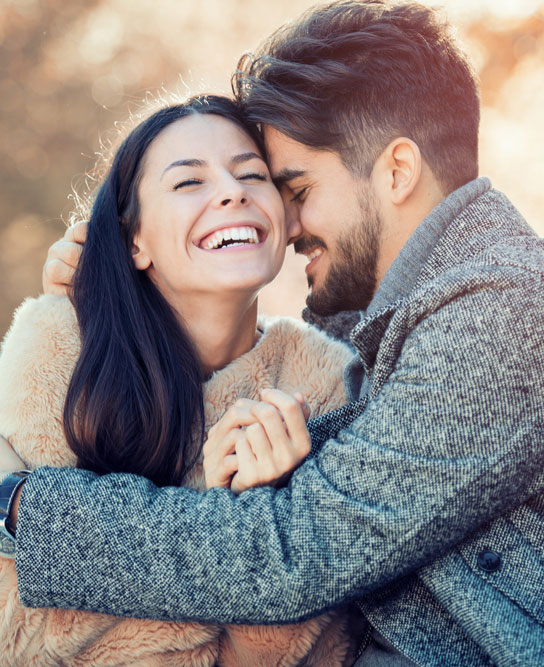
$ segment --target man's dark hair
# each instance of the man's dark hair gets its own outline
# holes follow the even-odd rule
[[[243,56],[233,79],[234,92],[244,105],[251,122],[269,125],[306,146],[335,151],[352,171],[369,176],[376,159],[392,139],[403,135],[413,140],[444,189],[449,192],[476,177],[478,169],[478,131],[480,108],[478,87],[472,67],[450,32],[449,27],[434,10],[417,3],[392,3],[385,0],[344,0],[310,9],[297,21],[281,28],[268,39],[257,54]]]

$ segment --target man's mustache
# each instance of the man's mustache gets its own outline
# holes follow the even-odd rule
[[[305,236],[296,240],[294,244],[294,249],[295,253],[301,253],[303,254],[318,247],[325,249],[328,249],[324,241],[318,237],[314,236]]]

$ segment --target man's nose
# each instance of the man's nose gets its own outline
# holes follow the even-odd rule
[[[286,207],[286,222],[288,245],[294,243],[297,239],[302,233],[302,227],[299,215],[296,207]]]

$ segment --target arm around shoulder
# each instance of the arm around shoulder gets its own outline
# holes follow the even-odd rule
[[[83,608],[108,613],[168,619],[250,623],[292,622],[316,615],[332,605],[358,597],[435,559],[473,530],[533,494],[544,463],[542,346],[535,343],[535,317],[544,318],[523,290],[512,287],[459,294],[419,321],[407,337],[388,377],[372,395],[364,414],[295,472],[287,489],[253,488],[236,498],[226,489],[213,489],[203,494],[187,489],[157,488],[142,478],[126,475],[93,476],[83,471],[38,470],[27,481],[19,515],[18,558],[21,597],[27,605]],[[515,344],[511,343],[513,324],[517,327]]]

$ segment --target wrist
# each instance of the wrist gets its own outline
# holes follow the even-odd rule
[[[15,536],[17,522],[20,499],[24,485],[26,480],[22,480],[21,484],[17,488],[14,494],[11,504],[9,513],[6,521],[8,529]]]
[[[0,556],[13,558],[15,554],[15,531],[17,523],[18,513],[21,493],[23,484],[30,473],[26,471],[15,472],[9,473],[0,478]]]

